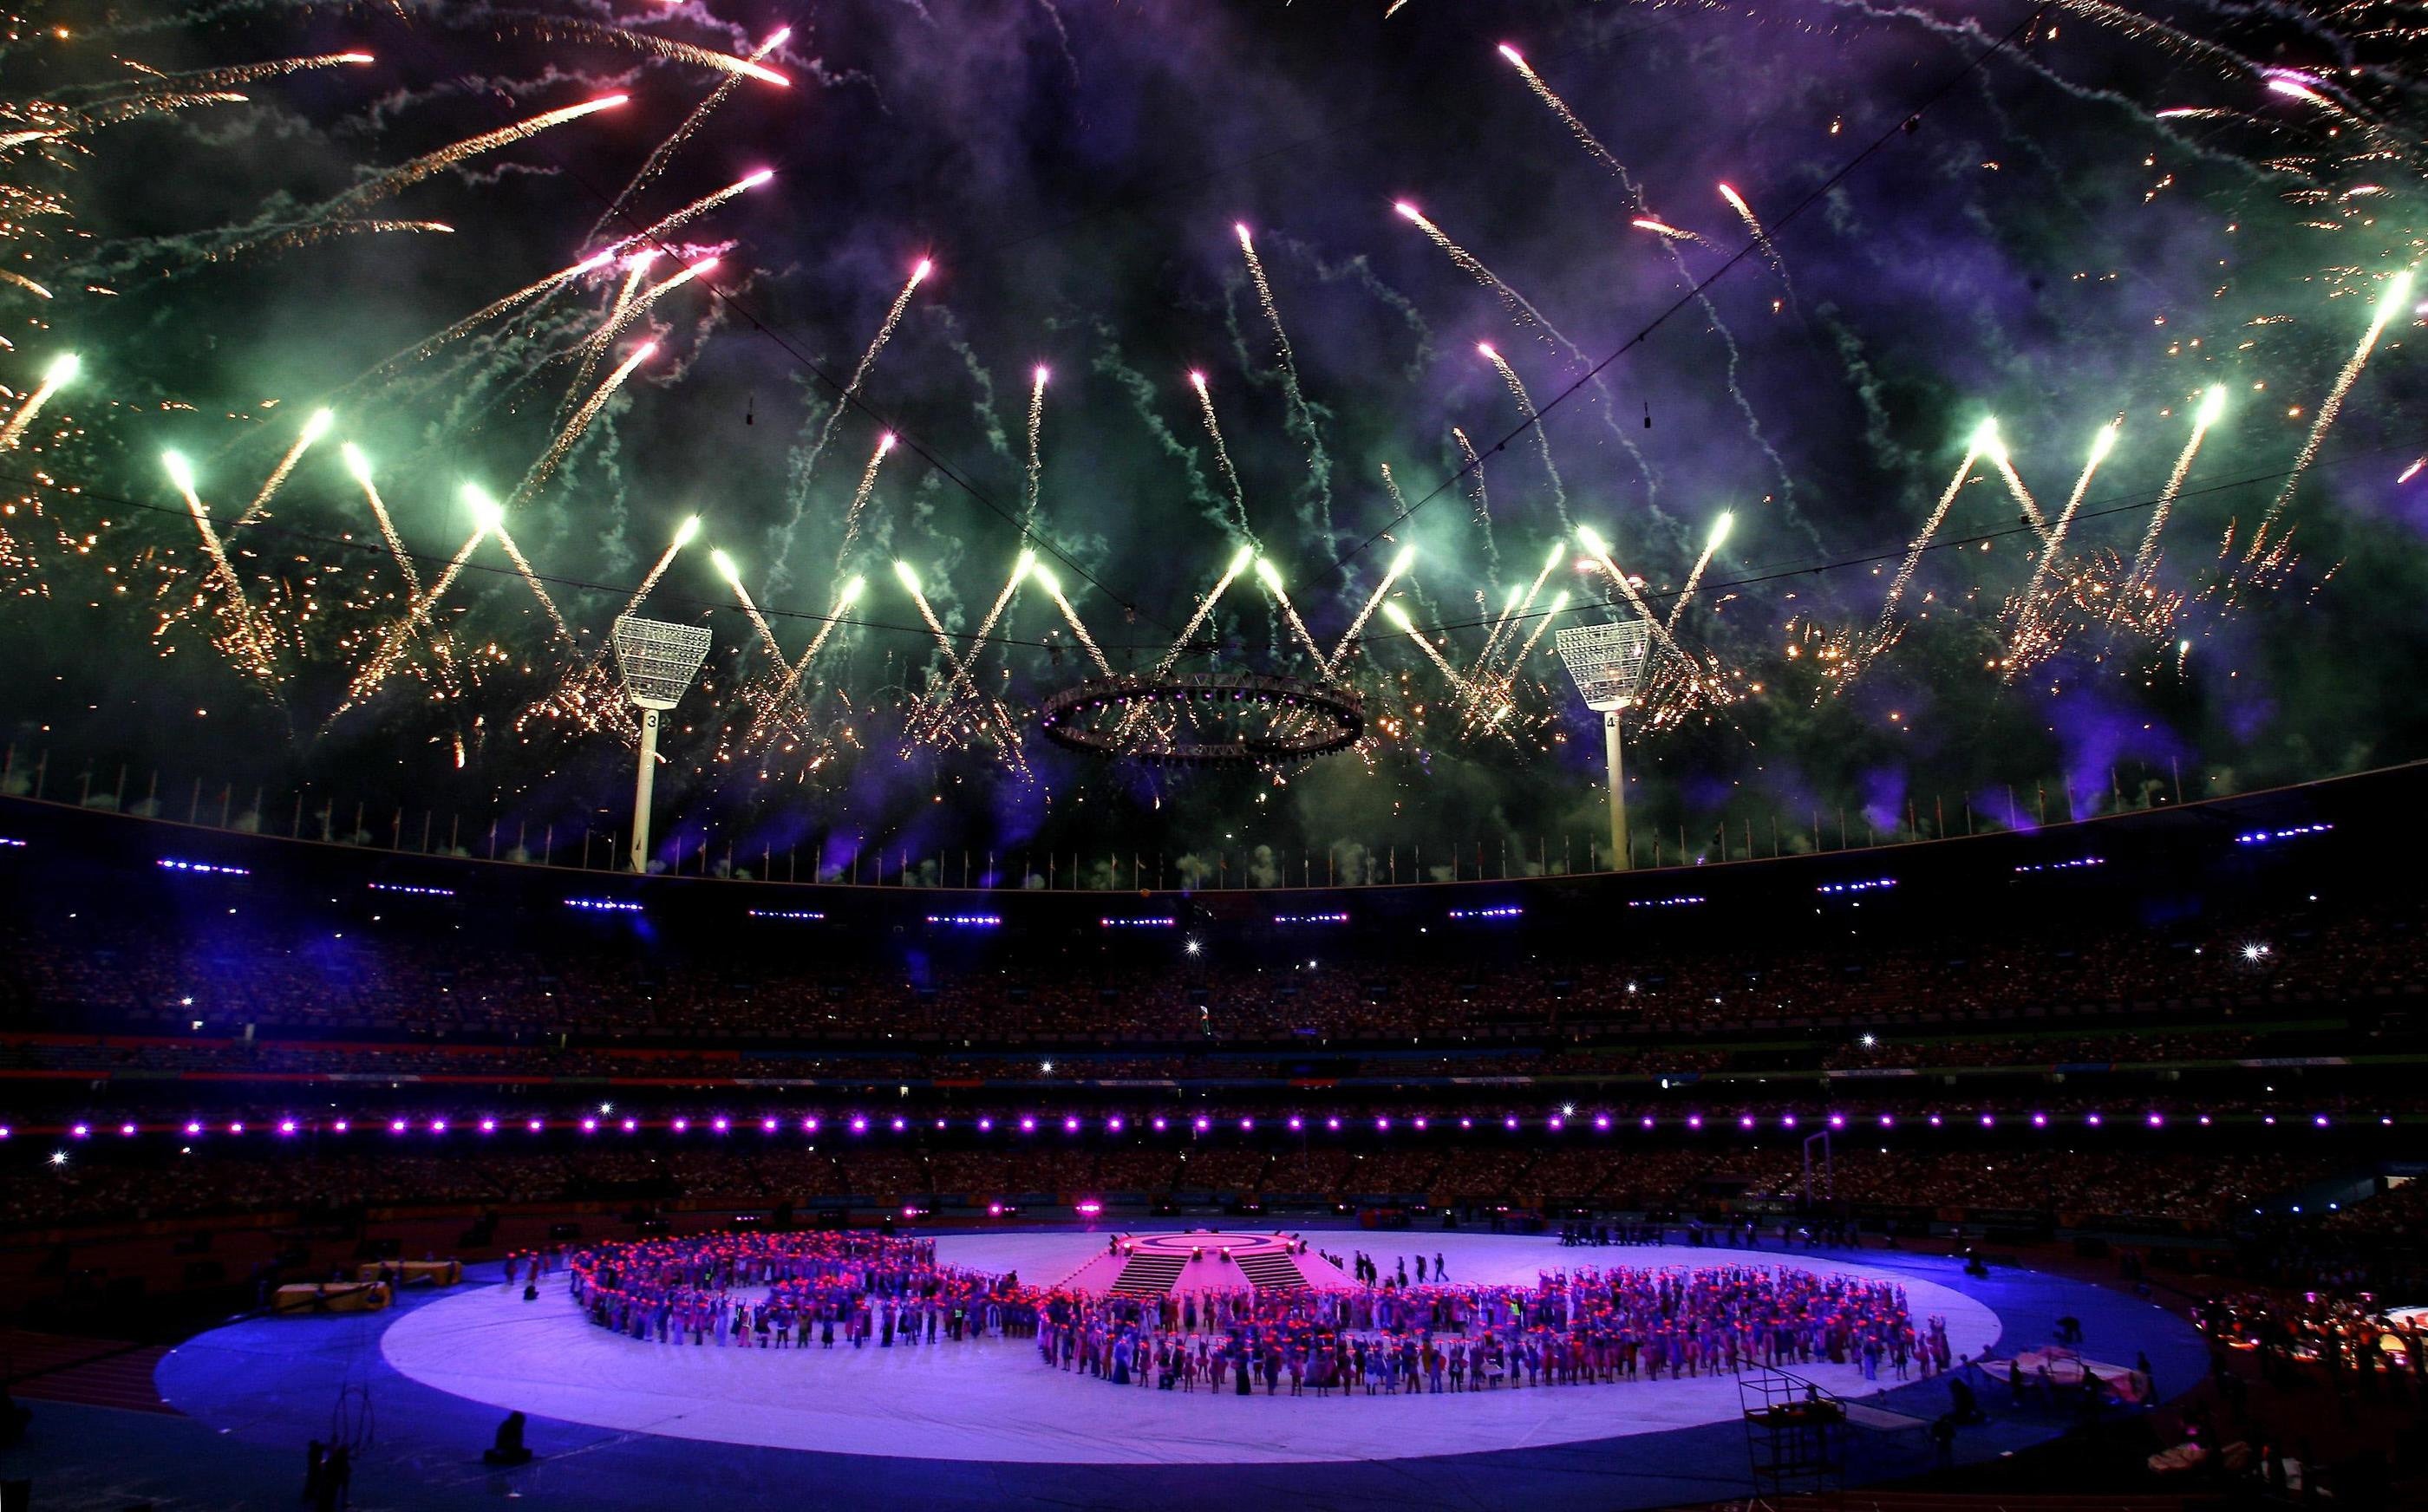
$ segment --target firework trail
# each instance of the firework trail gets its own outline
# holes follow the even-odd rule
[[[170,74],[143,69],[150,78],[134,91],[139,98],[167,87],[189,90],[216,90],[306,71],[348,65],[367,65],[376,61],[371,54],[360,52],[307,56]]]
[[[654,354],[657,343],[649,342],[637,347],[608,376],[562,428],[545,453],[536,461],[510,497],[509,503],[517,505],[528,501],[547,482],[618,388],[639,365]],[[508,539],[501,527],[500,533],[501,543]]]
[[[1522,382],[1514,370],[1490,344],[1479,343],[1477,350],[1498,370],[1513,395],[1534,436],[1551,488],[1552,500],[1563,532],[1571,529],[1564,483],[1553,461],[1546,428]]]
[[[502,511],[499,510],[493,529],[501,548],[546,612],[558,636],[570,644],[574,638],[572,633],[543,583],[503,523]]]
[[[2222,413],[2225,397],[2223,386],[2212,386],[2206,394],[2195,417],[2192,433],[2179,454],[2157,503],[2121,593],[2135,592],[2145,584],[2156,567],[2159,539],[2171,510],[2185,483],[2191,465],[2207,433]]]
[[[1497,695],[1502,701],[1486,725],[1486,730],[1496,726],[1514,707],[1509,697],[1526,663],[1542,637],[1567,607],[1569,596],[1566,589],[1554,594],[1549,608],[1534,618],[1534,627],[1504,669],[1487,688],[1479,679],[1473,684],[1474,699],[1466,707],[1468,720],[1483,713],[1483,701]]]
[[[1630,172],[1532,68],[1514,47],[1504,44],[1497,50],[1516,69],[1538,99],[1567,126],[1576,140],[1601,163],[1618,181],[1639,225],[1672,234],[1676,229],[1653,220],[1641,189]],[[1794,482],[1783,461],[1762,431],[1759,419],[1739,383],[1741,353],[1731,332],[1708,296],[1697,291],[1696,299],[1727,351],[1726,386],[1747,425],[1748,434],[1773,464],[1780,479],[1781,499],[1793,514],[1796,496]],[[1661,240],[1680,276],[1690,289],[1698,288],[1672,236],[1665,234]]]
[[[1190,617],[1156,666],[1154,676],[1157,681],[1166,676],[1181,655],[1188,648],[1194,633],[1209,617],[1223,594],[1241,573],[1248,569],[1256,555],[1253,547],[1242,547],[1212,587],[1199,602]]]
[[[1059,587],[1058,578],[1041,564],[1032,567],[1030,574],[1049,594],[1101,676],[1110,678],[1114,673],[1102,651]]]
[[[881,435],[858,484],[846,511],[842,540],[837,552],[837,566],[841,567],[854,542],[868,501],[871,496],[880,466],[896,443],[894,435],[889,432]]]
[[[602,325],[583,341],[584,349],[594,353],[603,351],[620,333],[642,316],[655,303],[677,288],[698,278],[717,266],[719,258],[712,256],[688,265],[677,273],[648,288],[632,298],[619,301],[619,306]]]
[[[615,260],[611,251],[600,251],[574,265],[559,271],[494,302],[433,336],[379,362],[353,382],[380,373],[397,365],[430,353],[509,311]]]
[[[1402,201],[1393,204],[1395,212],[1425,233],[1453,262],[1480,284],[1493,291],[1520,325],[1531,323],[1540,327],[1552,340],[1575,350],[1553,327],[1538,308],[1451,238],[1409,202]]]
[[[1329,657],[1321,660],[1322,668],[1325,678],[1337,677],[1343,661],[1372,615],[1382,603],[1392,586],[1413,565],[1416,554],[1414,547],[1403,547],[1389,566],[1384,578],[1362,606],[1342,635]]]
[[[645,576],[620,613],[623,616],[634,614],[670,567],[681,550],[697,536],[701,524],[700,518],[697,515],[688,518],[679,529],[666,550]]]
[[[1034,369],[1032,388],[1027,415],[1027,458],[1025,489],[1023,530],[1033,527],[1042,493],[1042,433],[1044,393],[1050,370],[1042,364]]]
[[[738,566],[724,551],[718,550],[711,552],[713,565],[732,588],[747,617],[776,666],[780,668],[789,668],[791,664],[763,616],[749,594],[740,576]]]
[[[1746,200],[1727,182],[1719,182],[1716,187],[1719,193],[1737,213],[1753,238],[1760,253],[1779,276],[1790,298],[1794,297],[1794,286],[1776,245]]]
[[[792,671],[791,685],[796,692],[812,663],[837,627],[844,622],[843,616],[863,593],[866,580],[857,575],[846,581],[839,592],[835,604],[826,621],[815,633]]]
[[[721,80],[668,138],[658,146],[590,229],[589,238],[596,238],[623,213],[635,196],[663,173],[674,155],[743,82],[746,75],[735,73]],[[790,26],[777,31],[746,57],[748,62],[759,62],[790,39]]]
[[[332,715],[332,719],[368,698],[383,683],[410,635],[427,620],[431,611],[460,574],[472,552],[499,523],[500,512],[494,501],[468,484],[463,493],[476,518],[475,528],[427,591],[412,603],[404,616],[389,627],[373,654],[366,658],[350,682],[345,699]]]
[[[1665,621],[1665,627],[1673,633],[1717,550],[1726,542],[1732,526],[1732,514],[1724,512],[1715,522],[1712,531]]]
[[[1985,421],[1976,431],[1960,466],[1937,501],[1920,533],[1914,537],[1897,572],[1894,577],[1869,648],[1859,653],[1854,669],[1860,671],[1885,648],[1895,625],[1895,611],[1918,566],[1922,554],[1946,517],[1984,450],[1994,442],[1994,421]]]
[[[80,370],[80,358],[73,353],[63,353],[52,361],[45,370],[41,383],[0,430],[0,454],[13,450],[20,442],[28,426],[60,387],[73,381]]]
[[[1482,459],[1467,434],[1460,427],[1452,426],[1450,431],[1459,449],[1471,484],[1470,491],[1474,505],[1474,518],[1485,546],[1488,577],[1497,583],[1501,567],[1501,558],[1492,518]]]
[[[778,543],[769,576],[771,586],[779,588],[791,581],[785,566],[791,541],[797,533],[807,509],[806,487],[845,414],[850,409],[864,380],[900,321],[914,292],[932,271],[932,261],[923,258],[918,262],[851,374],[797,474],[802,491]]]
[[[2046,538],[2044,549],[2022,595],[2014,601],[2015,633],[2010,645],[2007,675],[2010,682],[2040,659],[2035,652],[2051,647],[2051,633],[2041,616],[2040,592],[2095,473],[2117,441],[2122,419],[2109,421],[2094,437],[2086,463]],[[2213,417],[2206,403],[2195,426],[2193,444],[2183,452],[2164,498],[2172,499],[2188,471],[2199,436]],[[2222,400],[2223,389],[2210,390]]]
[[[894,571],[936,641],[951,674],[943,689],[929,696],[941,701],[949,698],[955,687],[967,687],[974,701],[986,702],[926,597],[913,568],[907,562],[895,561]],[[987,706],[996,728],[996,735],[1007,754],[1016,750],[1018,737],[1007,713],[998,705]],[[1093,644],[1062,600],[1051,575],[1040,567],[1031,569],[1056,599],[1082,640],[1092,651]],[[1014,754],[1014,765],[1021,764]]]
[[[575,374],[559,402],[556,416],[561,422],[574,403],[574,396],[587,389],[615,334],[620,333],[647,305],[635,304],[648,270],[666,254],[649,247],[631,255],[626,272],[598,329],[579,344],[580,359]],[[604,333],[607,343],[596,339]]]
[[[164,452],[163,464],[187,507],[213,566],[211,572],[229,598],[229,611],[241,654],[238,661],[249,674],[268,682],[275,678],[267,637],[257,623],[240,580],[220,536],[210,521],[207,506],[198,498],[194,475],[187,459],[177,452]]]
[[[1575,533],[1576,537],[1601,568],[1618,587],[1631,609],[1646,626],[1659,645],[1679,656],[1681,660],[1691,663],[1663,622],[1652,615],[1632,580],[1618,568],[1611,555],[1609,544],[1595,531],[1581,527]]]
[[[1714,252],[1722,250],[1700,235],[1669,223],[1650,215],[1632,218],[1631,225],[1668,239],[1694,243]]]
[[[1272,331],[1291,424],[1297,428],[1308,450],[1308,466],[1315,485],[1319,509],[1318,527],[1327,540],[1333,532],[1329,477],[1333,465],[1323,446],[1313,411],[1305,400],[1292,348],[1265,271],[1254,244],[1250,228],[1242,222],[1234,226],[1264,314]]]
[[[1008,608],[1020,584],[1036,567],[1035,551],[1024,549],[1002,588],[984,615],[971,637],[972,649],[969,662],[972,666],[983,654],[989,634]],[[913,729],[926,716],[940,719],[947,710],[949,696],[954,686],[965,686],[973,699],[982,697],[972,675],[964,670],[958,683],[948,685],[942,695],[930,694],[913,712],[908,725]]]
[[[2016,501],[2028,524],[2044,541],[2050,533],[2047,521],[2036,501],[2012,465],[2010,453],[2002,439],[1993,434],[1989,439],[1986,451],[2010,495]]]
[[[514,124],[467,139],[404,163],[321,205],[320,217],[338,217],[356,211],[473,156],[529,139],[554,126],[627,103],[628,96],[615,94],[541,113]]]
[[[1315,643],[1310,633],[1286,593],[1279,571],[1269,559],[1258,557],[1255,564],[1256,574],[1281,609],[1284,618],[1319,668],[1328,668],[1328,661],[1321,648]]]
[[[1475,670],[1479,677],[1487,668],[1490,658],[1503,633],[1526,612],[1567,553],[1566,540],[1554,540],[1542,567],[1527,587],[1512,594],[1501,615],[1492,628],[1483,651],[1479,656]]]
[[[668,233],[749,190],[772,181],[775,170],[762,170],[699,198],[638,231],[611,242],[603,251],[608,255],[619,254],[637,245],[653,245]]]
[[[755,60],[757,56],[746,58],[650,34],[580,19],[517,11],[492,11],[484,13],[484,21],[506,21],[503,29],[517,31],[550,41],[560,36],[628,49],[670,60],[694,64],[743,78],[755,79],[780,87],[790,87],[789,77]]]
[[[1380,473],[1392,505],[1393,518],[1405,518],[1409,512],[1409,506],[1391,471],[1387,462],[1378,464]]]
[[[1238,529],[1252,541],[1257,539],[1249,525],[1242,485],[1223,439],[1211,401],[1206,378],[1203,370],[1190,370],[1189,379],[1200,401],[1202,417],[1212,444],[1219,468],[1230,490]]]
[[[150,115],[213,105],[249,103],[249,95],[221,89],[157,92],[128,96],[62,112],[59,125],[46,135],[64,135],[119,124]]]
[[[421,585],[418,571],[377,487],[368,458],[354,443],[348,441],[341,446],[341,455],[349,471],[363,491],[382,536],[408,586],[407,603],[421,595]]]
[[[2402,309],[2407,300],[2416,271],[2406,268],[2391,279],[2369,327],[2321,405],[2313,424],[2280,491],[2266,511],[2244,554],[2246,564],[2260,557],[2267,534],[2289,504],[2303,476],[2388,323]]]
[[[438,221],[367,218],[319,219],[308,222],[254,227],[195,252],[205,261],[222,261],[247,252],[294,250],[351,235],[399,234],[453,234],[453,225]]]
[[[1408,640],[1418,648],[1444,677],[1455,695],[1465,701],[1474,702],[1479,697],[1476,689],[1449,664],[1425,634],[1418,631],[1406,612],[1397,601],[1386,601],[1382,607],[1383,614]]]
[[[1549,609],[1538,617],[1536,624],[1505,669],[1503,680],[1504,685],[1518,675],[1549,628],[1567,610],[1570,595],[1564,589],[1555,593]]]
[[[328,431],[336,419],[331,410],[318,409],[311,415],[294,441],[266,480],[258,492],[231,526],[230,535],[264,514],[270,500],[285,483],[306,451]]]

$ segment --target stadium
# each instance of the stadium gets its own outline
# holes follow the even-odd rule
[[[2420,27],[2403,7],[1563,3],[852,0],[818,7],[592,4],[32,8],[0,58],[0,1508],[796,1505],[1693,1508],[2087,1512],[2419,1502],[2428,1380],[2428,929],[2423,505]]]

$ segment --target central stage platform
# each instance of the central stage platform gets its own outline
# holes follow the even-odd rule
[[[1173,1233],[1117,1234],[1107,1240],[1105,1247],[1058,1282],[1061,1287],[1093,1295],[1117,1293],[1140,1297],[1233,1290],[1354,1290],[1358,1283],[1314,1247],[1286,1233],[1245,1233],[1200,1229]]]

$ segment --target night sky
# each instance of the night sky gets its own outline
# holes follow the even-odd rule
[[[2399,7],[2223,6],[1508,3],[1357,0],[852,0],[818,5],[342,6],[236,3],[22,11],[0,60],[4,193],[0,376],[14,416],[61,352],[83,363],[0,455],[0,620],[13,791],[46,750],[51,797],[76,773],[183,818],[196,780],[283,833],[295,797],[523,830],[626,823],[632,736],[601,652],[608,626],[691,515],[702,521],[642,610],[714,631],[704,679],[668,722],[662,845],[919,861],[1059,852],[1062,882],[1160,853],[1175,877],[1363,878],[1396,849],[1581,869],[1600,829],[1599,731],[1550,653],[1558,628],[1635,613],[1576,543],[1596,531],[1664,622],[1723,512],[1732,517],[1630,727],[1640,844],[1702,856],[1871,833],[2031,820],[2322,775],[2421,756],[2428,484],[2417,338],[2428,288],[2386,300],[2422,248],[2422,39]],[[1461,677],[1457,686],[1383,613],[1331,670],[1365,696],[1370,738],[1310,766],[1180,772],[1063,753],[1035,732],[1035,703],[1094,667],[1037,579],[972,641],[1024,549],[1034,551],[1117,671],[1151,672],[1242,548],[1262,552],[1327,657],[1406,548],[1388,598]],[[1254,569],[1239,575],[1174,669],[1324,675]],[[340,447],[357,445],[425,590],[474,529],[463,486],[485,488],[572,633],[566,640],[495,536],[481,541],[424,623]],[[616,92],[630,99],[451,164],[382,177],[463,140]],[[174,448],[230,550],[239,610],[161,458]],[[815,661],[779,669],[710,552],[726,552],[788,660],[828,629]],[[2212,385],[2222,390],[2149,557],[2139,551]],[[251,523],[235,524],[321,406],[335,414]],[[611,257],[434,345],[454,322],[604,250]],[[371,56],[240,80],[182,73],[349,52]],[[894,567],[906,564],[969,671],[960,684]],[[2103,426],[2115,436],[2055,550],[2046,543]],[[663,234],[650,225],[762,170],[774,176]],[[1900,593],[1905,559],[1969,455],[1976,459]],[[2321,411],[2376,320],[2379,337],[2328,427]],[[1583,142],[1498,49],[1506,42],[1574,113]],[[2029,507],[1974,439],[1991,417]],[[1287,340],[1263,306],[1235,225],[1248,228]],[[1033,498],[1028,418],[1037,368],[1047,369]],[[849,507],[883,434],[895,436],[856,521]],[[1394,205],[1413,206],[1475,261],[1466,268]],[[1556,550],[1560,560],[1525,613],[1494,629]]]

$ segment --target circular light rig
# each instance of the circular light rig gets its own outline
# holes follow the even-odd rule
[[[1124,675],[1089,681],[1053,695],[1040,707],[1039,725],[1044,736],[1067,749],[1158,764],[1268,766],[1305,762],[1347,748],[1364,735],[1366,721],[1359,695],[1348,687],[1271,674],[1206,672],[1158,677]]]

